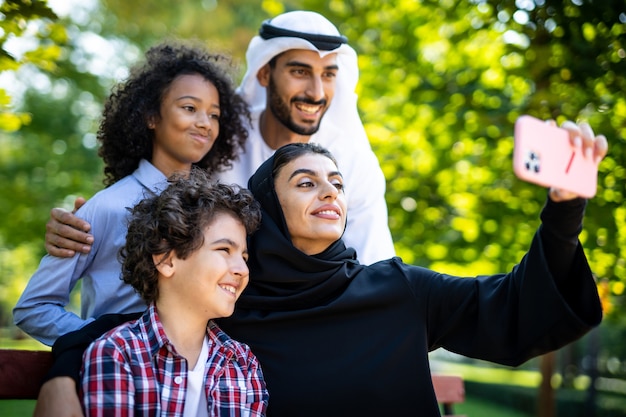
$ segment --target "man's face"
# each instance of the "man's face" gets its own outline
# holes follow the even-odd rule
[[[267,88],[268,102],[268,108],[275,118],[292,131],[301,135],[312,135],[319,129],[319,125],[325,112],[328,108],[334,95],[338,67],[336,53],[330,54],[322,58],[314,51],[294,49],[286,51],[277,57],[274,69],[268,64],[261,69],[258,74],[259,83]]]

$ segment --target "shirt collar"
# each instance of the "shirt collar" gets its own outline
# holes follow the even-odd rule
[[[164,330],[154,303],[152,303],[140,319],[141,327],[144,328],[148,338],[148,343],[151,357],[157,354],[161,348],[165,348],[169,351],[177,355],[176,349],[167,336]],[[207,334],[209,338],[209,343],[218,348],[223,349],[231,355],[237,355],[238,351],[233,340],[224,332],[220,328],[213,320],[210,320],[207,326]]]
[[[148,344],[151,356],[156,355],[162,347],[166,347],[170,351],[175,352],[175,351],[165,332],[161,323],[154,303],[151,303],[147,310],[142,316],[140,320],[142,328],[144,328],[148,339]]]
[[[167,178],[164,174],[148,161],[144,159],[141,159],[138,167],[132,174],[134,178],[146,188],[154,192],[159,193],[167,187]]]

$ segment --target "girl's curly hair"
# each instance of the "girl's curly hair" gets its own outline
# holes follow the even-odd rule
[[[173,80],[180,75],[199,74],[214,85],[219,93],[220,115],[220,127],[219,134],[214,144],[205,157],[194,165],[201,167],[212,173],[232,166],[232,161],[243,147],[248,136],[245,122],[250,120],[248,105],[234,90],[234,86],[230,74],[232,60],[221,54],[211,54],[198,45],[166,42],[149,49],[145,55],[145,62],[131,69],[129,77],[123,82],[114,87],[104,106],[103,115],[97,135],[100,145],[99,154],[104,160],[105,185],[110,185],[133,172],[138,166],[141,159],[151,160],[154,135],[154,131],[148,128],[148,120],[154,117],[159,118],[161,101]]]
[[[187,178],[179,175],[171,177],[169,186],[159,195],[145,198],[132,208],[125,245],[120,251],[120,261],[122,265],[122,278],[125,283],[130,284],[148,304],[158,299],[158,272],[153,260],[153,255],[161,255],[165,258],[173,251],[178,258],[185,259],[202,246],[206,229],[214,220],[217,214],[228,213],[241,221],[248,235],[254,232],[259,226],[261,217],[260,205],[247,189],[211,181],[207,172],[196,167]]]

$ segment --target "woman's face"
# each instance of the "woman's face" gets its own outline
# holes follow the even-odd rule
[[[347,206],[343,186],[343,179],[334,162],[325,156],[318,154],[309,153],[301,156],[283,166],[275,178],[275,189],[283,211],[292,242],[296,248],[309,255],[317,254],[323,251],[342,236],[345,227]]]

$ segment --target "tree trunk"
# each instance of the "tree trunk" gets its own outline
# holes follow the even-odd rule
[[[555,393],[551,383],[552,376],[554,372],[556,353],[554,352],[550,352],[540,357],[540,369],[542,378],[538,398],[538,410],[537,417],[556,417],[555,408]]]

